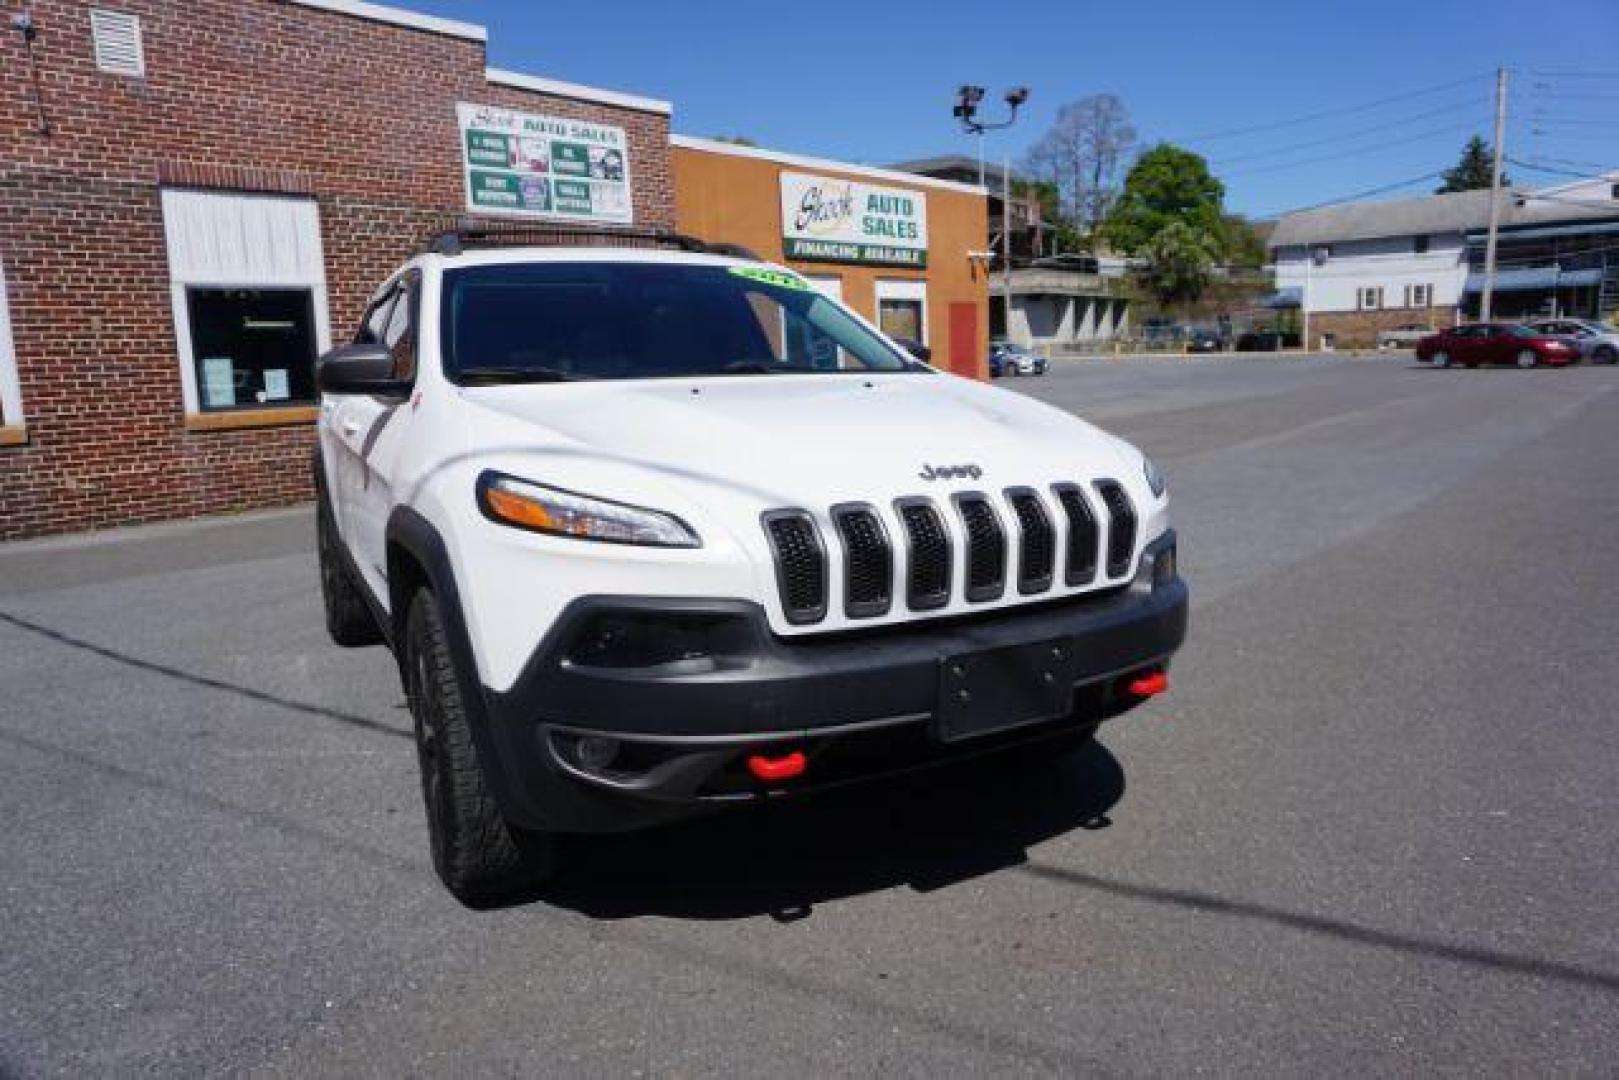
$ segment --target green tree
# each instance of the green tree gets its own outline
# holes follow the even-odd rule
[[[1223,219],[1224,242],[1222,246],[1225,257],[1234,268],[1255,268],[1265,264],[1268,257],[1265,232],[1253,222],[1239,214],[1226,214]]]
[[[1488,188],[1492,186],[1493,154],[1491,146],[1478,135],[1474,135],[1466,143],[1456,166],[1443,172],[1441,185],[1435,193],[1449,193]],[[1508,177],[1503,173],[1501,184],[1506,187],[1509,182]]]
[[[1209,172],[1205,159],[1196,153],[1163,142],[1144,152],[1128,172],[1122,191],[1102,227],[1101,234],[1112,246],[1129,254],[1141,253],[1154,238],[1171,223],[1179,222],[1201,235],[1202,247],[1223,253],[1225,233],[1222,209],[1224,185]]]
[[[1210,282],[1213,268],[1220,254],[1218,238],[1186,221],[1170,220],[1138,251],[1148,264],[1140,274],[1142,283],[1163,306],[1194,302],[1200,298]]]

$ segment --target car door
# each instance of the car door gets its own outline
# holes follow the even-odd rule
[[[321,398],[321,414],[318,428],[326,480],[334,522],[343,538],[351,541],[353,533],[353,499],[361,487],[359,459],[352,449],[357,442],[362,421],[354,409],[354,395],[323,394]],[[359,327],[352,340],[354,344],[379,343],[397,293],[397,282],[390,281],[375,293],[363,313]]]
[[[1473,327],[1463,326],[1442,331],[1436,351],[1445,351],[1453,363],[1466,364],[1475,362],[1472,353],[1478,344],[1472,335]]]
[[[410,389],[396,397],[356,396],[344,424],[352,423],[359,435],[349,446],[355,457],[359,488],[350,503],[355,528],[352,543],[356,561],[378,596],[387,597],[387,533],[406,426],[410,427]],[[412,268],[400,276],[379,341],[393,354],[393,378],[414,385],[418,350],[418,313],[421,302],[421,271]]]
[[[343,465],[340,471],[345,516],[342,524],[353,558],[376,596],[386,599],[385,530],[393,504],[402,429],[408,425],[407,396],[347,395],[341,400],[334,420]],[[418,345],[419,271],[412,269],[396,280],[378,297],[361,328],[359,342],[384,344],[394,356],[393,377],[413,382]]]
[[[1520,349],[1521,339],[1517,338],[1506,324],[1493,324],[1488,328],[1485,340],[1485,362],[1498,364],[1513,363]]]

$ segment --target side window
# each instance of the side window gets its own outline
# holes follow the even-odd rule
[[[413,271],[402,281],[381,335],[381,341],[394,355],[394,377],[398,379],[413,380],[416,372],[417,331],[416,325],[417,299],[419,292],[419,275]]]
[[[354,344],[382,344],[384,332],[388,324],[392,306],[399,293],[398,288],[389,288],[367,308],[355,337]]]

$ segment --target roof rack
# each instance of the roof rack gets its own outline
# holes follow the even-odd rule
[[[437,231],[424,242],[418,253],[454,256],[471,249],[537,246],[624,247],[666,248],[695,253],[736,253],[735,245],[711,245],[699,239],[672,231],[655,229],[496,222],[484,222],[463,218],[448,228]]]

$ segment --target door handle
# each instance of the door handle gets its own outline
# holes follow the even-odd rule
[[[341,422],[341,429],[344,435],[350,437],[354,437],[358,435],[362,426],[358,420],[348,419]]]

